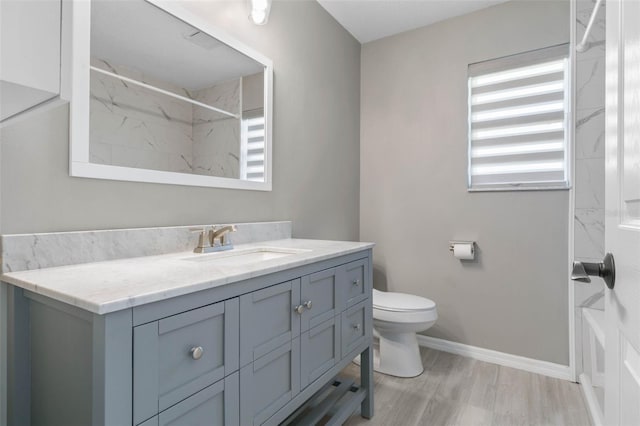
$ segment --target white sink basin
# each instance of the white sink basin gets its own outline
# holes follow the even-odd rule
[[[245,249],[234,249],[227,251],[196,255],[181,260],[196,262],[216,263],[227,266],[234,265],[240,265],[260,262],[280,258],[310,251],[306,249],[283,248],[275,247],[256,247]]]

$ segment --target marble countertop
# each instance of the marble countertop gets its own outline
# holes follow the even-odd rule
[[[248,251],[259,248],[293,249],[299,252],[276,258],[240,264],[232,260],[228,262],[217,260],[212,262],[199,260],[206,257],[225,256],[232,252],[222,252],[207,254],[184,252],[48,268],[7,273],[0,275],[0,280],[33,292],[83,309],[98,314],[104,314],[256,277],[371,248],[374,243],[295,239],[278,240],[236,245],[233,252]]]

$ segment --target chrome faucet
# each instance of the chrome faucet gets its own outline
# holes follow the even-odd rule
[[[233,248],[230,238],[228,234],[236,231],[236,225],[227,225],[219,228],[213,226],[208,230],[205,228],[197,228],[189,229],[193,232],[198,232],[199,234],[198,244],[194,251],[196,253],[208,253],[220,251],[229,250]]]

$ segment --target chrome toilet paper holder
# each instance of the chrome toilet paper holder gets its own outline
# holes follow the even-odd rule
[[[458,240],[454,241],[449,241],[449,250],[450,252],[454,252],[454,246],[458,244],[461,244],[466,245],[471,244],[474,252],[475,250],[477,245],[475,241],[465,241]]]

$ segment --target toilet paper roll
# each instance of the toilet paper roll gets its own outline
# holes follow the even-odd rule
[[[458,259],[465,260],[474,260],[474,243],[455,243],[453,249],[454,256]]]

